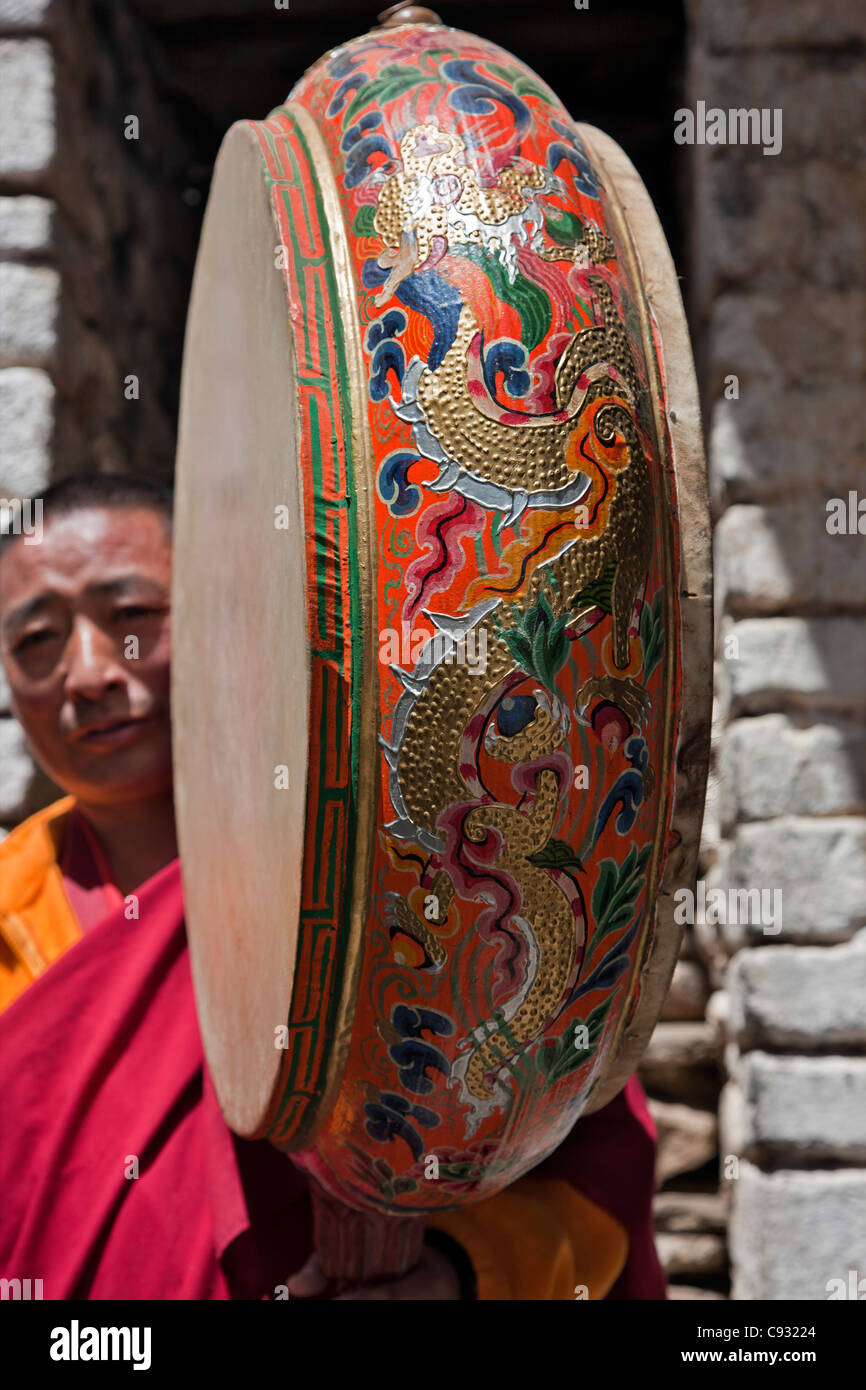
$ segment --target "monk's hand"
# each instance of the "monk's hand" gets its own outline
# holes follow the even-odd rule
[[[290,1298],[343,1301],[380,1300],[460,1300],[460,1280],[456,1270],[446,1253],[426,1245],[418,1264],[405,1275],[399,1278],[372,1284],[346,1286],[329,1281],[323,1272],[317,1255],[313,1254],[299,1271],[288,1279],[287,1285]]]

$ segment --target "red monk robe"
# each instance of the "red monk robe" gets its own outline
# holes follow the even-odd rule
[[[41,1278],[47,1298],[270,1299],[312,1252],[312,1222],[307,1179],[270,1144],[233,1137],[222,1120],[203,1060],[188,959],[178,861],[168,865],[139,889],[137,918],[128,917],[95,838],[68,798],[27,821],[0,846],[0,1003],[16,996],[0,1017],[0,1278]],[[652,1241],[651,1210],[654,1134],[640,1086],[635,1079],[599,1113],[584,1118],[549,1159],[501,1195],[430,1221],[462,1244],[472,1260],[481,1299],[573,1298],[579,1284],[594,1298],[664,1299],[664,1281]]]

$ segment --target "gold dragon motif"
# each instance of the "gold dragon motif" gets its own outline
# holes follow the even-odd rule
[[[429,261],[434,262],[449,248],[459,243],[483,246],[499,255],[512,277],[516,268],[512,241],[531,242],[542,259],[573,260],[582,264],[609,259],[614,247],[605,235],[588,224],[581,240],[572,248],[545,248],[541,243],[542,212],[535,201],[535,195],[558,188],[560,182],[550,171],[522,160],[499,171],[494,182],[483,186],[474,167],[468,162],[465,141],[456,133],[442,130],[434,123],[420,123],[405,133],[400,142],[400,168],[387,178],[380,189],[373,228],[386,246],[378,264],[390,272],[375,301],[384,304],[402,280]]]
[[[572,539],[556,558],[538,568],[522,593],[521,608],[531,609],[544,588],[555,614],[577,618],[596,605],[597,583],[613,569],[610,599],[612,663],[623,672],[630,664],[630,626],[651,560],[652,482],[633,408],[641,390],[625,328],[605,278],[593,279],[601,321],[574,334],[556,367],[553,412],[521,417],[470,386],[468,364],[479,356],[478,324],[467,303],[462,305],[455,339],[436,371],[419,362],[407,375],[398,414],[413,422],[442,471],[439,490],[457,473],[529,497],[567,489],[578,481],[570,448],[593,406],[591,428],[602,446],[609,478],[606,522],[598,531]],[[392,799],[400,815],[391,832],[444,850],[439,819],[448,808],[478,800],[478,787],[467,784],[461,760],[467,729],[485,727],[484,750],[496,759],[519,765],[565,748],[571,714],[539,689],[534,718],[517,735],[490,734],[490,720],[515,678],[515,659],[502,634],[508,623],[491,600],[474,622],[484,630],[488,663],[483,674],[460,663],[442,662],[407,684],[398,737],[386,748]],[[564,1005],[579,967],[586,925],[554,875],[531,860],[551,839],[564,789],[556,771],[542,767],[523,809],[494,801],[468,808],[461,828],[466,841],[477,846],[491,841],[499,847],[495,866],[520,886],[519,928],[531,943],[526,980],[509,1006],[472,1031],[471,1048],[453,1069],[474,1114],[488,1110],[497,1092],[496,1075],[539,1036]],[[510,218],[528,214],[527,190],[541,190],[547,171],[507,168],[493,188],[480,188],[460,138],[427,124],[409,131],[401,144],[402,170],[384,183],[374,223],[387,248],[379,264],[392,267],[379,303],[434,252],[436,237],[489,240],[490,227],[500,225],[504,238]],[[646,709],[646,691],[626,674],[590,677],[577,695],[578,712],[596,697],[618,702],[636,723]],[[442,937],[393,894],[391,921],[423,946],[428,964],[441,969],[446,957]],[[445,906],[433,922],[442,926],[454,896],[454,885],[442,867],[435,878]],[[609,258],[613,247],[601,233],[589,248]],[[560,248],[543,252],[545,259],[577,259],[576,254]]]
[[[448,239],[449,225],[446,209],[452,206],[459,215],[475,218],[489,225],[504,223],[509,216],[526,208],[525,187],[539,189],[546,183],[545,171],[534,165],[511,166],[501,171],[494,186],[481,187],[475,168],[466,163],[466,143],[457,133],[443,130],[433,123],[423,123],[409,129],[400,142],[401,169],[388,177],[380,192],[375,218],[375,229],[388,246],[397,247],[406,231],[415,230],[418,238],[419,265],[430,255],[432,237],[438,234]],[[474,239],[480,243],[480,236],[476,231]]]
[[[651,552],[652,486],[649,467],[629,402],[637,397],[639,387],[627,338],[607,283],[599,280],[596,290],[603,322],[575,333],[560,360],[555,375],[555,411],[505,423],[483,410],[467,386],[467,354],[479,328],[468,307],[463,305],[455,341],[436,372],[424,367],[417,384],[417,400],[429,431],[450,461],[480,480],[531,493],[566,488],[578,475],[569,463],[569,447],[590,404],[605,399],[592,425],[602,445],[611,446],[619,434],[627,446],[619,461],[609,454],[614,495],[610,503],[607,524],[601,532],[578,539],[556,562],[555,573],[564,611],[574,611],[581,592],[600,578],[611,563],[616,562],[612,599],[614,663],[621,669],[629,665],[629,627],[635,600],[646,575]],[[545,574],[539,569],[528,597],[528,607],[536,599]]]

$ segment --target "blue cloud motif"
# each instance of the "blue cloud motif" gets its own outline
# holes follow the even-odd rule
[[[413,514],[417,509],[421,500],[421,489],[408,480],[408,469],[420,458],[417,453],[398,451],[387,456],[380,464],[377,474],[377,489],[380,497],[394,517],[404,518]]]
[[[369,392],[372,399],[377,402],[386,399],[389,394],[390,388],[387,377],[388,371],[393,371],[398,381],[402,383],[405,365],[405,357],[401,345],[392,339],[386,339],[376,348],[371,361]]]
[[[390,309],[379,319],[375,320],[369,325],[366,336],[366,343],[368,350],[372,350],[375,346],[386,338],[393,338],[403,334],[407,325],[407,316],[400,310]]]
[[[363,57],[345,49],[335,53],[327,63],[327,70],[330,76],[337,78],[343,77],[355,70],[363,63]]]
[[[336,89],[326,112],[328,118],[332,118],[339,114],[349,94],[362,86],[369,80],[366,74],[360,73],[354,73],[346,78]]]
[[[638,771],[632,769],[621,773],[603,801],[596,824],[594,840],[597,842],[608,820],[619,804],[622,808],[614,824],[618,835],[625,835],[633,827],[637,814],[637,810],[643,799],[643,779]]]
[[[456,1026],[450,1018],[434,1010],[421,1006],[414,1006],[399,1004],[392,1009],[391,1022],[396,1031],[405,1037],[419,1038],[424,1030],[439,1036],[452,1036]]]
[[[635,734],[628,739],[624,746],[624,753],[628,760],[641,775],[645,770],[648,762],[649,754],[647,743],[643,736]]]
[[[379,1143],[387,1143],[397,1136],[407,1144],[416,1162],[421,1158],[425,1147],[421,1137],[409,1120],[414,1119],[421,1127],[432,1128],[440,1123],[440,1116],[434,1111],[419,1104],[413,1104],[397,1094],[385,1092],[381,1094],[379,1103],[369,1102],[363,1106],[366,1119],[365,1128],[369,1137]]]
[[[375,133],[382,124],[382,115],[378,112],[368,112],[346,130],[341,141],[341,149],[346,153],[345,170],[345,181],[347,188],[354,188],[370,174],[370,159],[376,153],[381,153],[387,156],[390,165],[392,158],[392,148],[382,133]]]
[[[327,65],[328,75],[336,80],[343,79],[333,95],[327,111],[328,118],[332,118],[340,112],[349,93],[363,86],[369,79],[367,75],[356,70],[363,60],[360,56],[339,52]]]
[[[449,98],[452,109],[474,115],[486,115],[495,111],[495,101],[505,105],[513,114],[517,131],[522,132],[530,123],[530,111],[524,102],[510,89],[477,71],[472,60],[454,59],[443,63],[442,72],[447,81],[456,85]]]
[[[363,182],[371,173],[370,160],[375,153],[382,153],[390,158],[391,150],[385,138],[380,135],[368,135],[358,141],[350,150],[346,157],[344,175],[344,179],[347,189],[353,189]]]
[[[422,1040],[421,1034],[425,1031],[441,1036],[450,1036],[455,1030],[455,1026],[449,1018],[433,1010],[418,1006],[397,1005],[392,1012],[391,1021],[397,1032],[403,1035],[403,1042],[389,1046],[388,1055],[398,1068],[399,1079],[406,1089],[417,1094],[426,1094],[434,1088],[434,1081],[427,1075],[426,1068],[433,1067],[445,1076],[449,1075],[449,1063],[441,1050]]]
[[[397,1067],[399,1080],[406,1090],[416,1094],[428,1094],[434,1087],[434,1081],[427,1073],[426,1068],[431,1067],[446,1077],[449,1073],[449,1064],[442,1051],[429,1044],[414,1040],[406,1040],[400,1044],[389,1047],[388,1052],[390,1058]]]
[[[372,352],[370,371],[369,394],[374,401],[385,400],[389,394],[388,372],[392,371],[401,384],[405,367],[405,356],[401,345],[394,340],[406,329],[407,317],[401,310],[389,309],[383,317],[371,323],[367,330],[366,343],[368,350]]]
[[[552,120],[551,125],[565,140],[552,143],[548,150],[546,163],[553,172],[563,160],[569,161],[577,171],[576,186],[579,191],[587,196],[598,200],[600,191],[592,166],[580,141],[568,125],[558,120]]]
[[[378,112],[369,112],[364,115],[345,132],[341,141],[341,149],[345,152],[352,148],[366,133],[379,127],[382,123],[382,115]]]
[[[484,352],[482,358],[483,374],[488,391],[495,400],[496,396],[496,378],[501,373],[504,378],[504,388],[513,399],[525,396],[531,385],[530,377],[527,369],[528,355],[524,346],[510,339],[495,340]]]

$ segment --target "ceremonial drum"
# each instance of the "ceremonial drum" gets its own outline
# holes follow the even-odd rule
[[[192,966],[207,1060],[226,1121],[240,1135],[273,1139],[315,1179],[321,1256],[332,1272],[395,1272],[412,1262],[423,1215],[494,1194],[551,1154],[582,1114],[611,1100],[633,1071],[658,1015],[679,947],[672,892],[693,885],[708,753],[711,687],[710,541],[697,390],[674,267],[647,192],[622,151],[599,130],[575,123],[545,82],[498,47],[409,9],[324,56],[267,119],[234,124],[217,159],[195,276],[185,349],[177,485],[173,689],[178,817]],[[387,1234],[361,1264],[344,1248],[349,1208]],[[387,1233],[412,1229],[406,1246]]]

